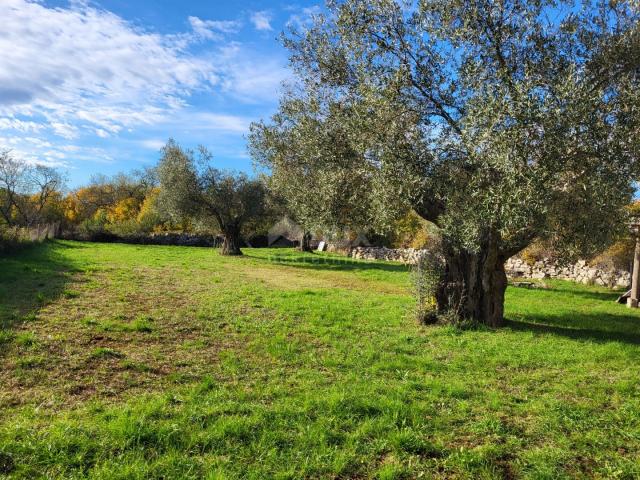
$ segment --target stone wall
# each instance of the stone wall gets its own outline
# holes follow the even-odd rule
[[[59,238],[71,240],[112,243],[121,243],[151,245],[163,245],[213,247],[219,247],[222,243],[223,238],[213,235],[189,233],[168,232],[148,233],[140,233],[125,235],[118,235],[108,232],[97,232],[89,234],[81,234],[74,232],[64,232]]]
[[[508,276],[515,278],[532,278],[536,279],[551,278],[564,279],[587,284],[594,284],[612,287],[628,287],[631,283],[631,275],[628,271],[616,270],[605,270],[589,266],[586,261],[582,260],[574,264],[560,265],[550,260],[542,260],[530,265],[518,257],[512,257],[506,262],[505,267]],[[395,249],[372,247],[358,247],[351,250],[351,257],[355,259],[396,261],[408,264],[414,264],[424,250],[412,249]]]
[[[45,240],[57,238],[60,230],[59,222],[51,224],[38,225],[31,227],[6,227],[0,228],[0,253],[14,251],[31,244],[45,241]]]
[[[394,261],[409,264],[415,264],[423,251],[423,250],[410,248],[404,249],[392,249],[384,247],[356,247],[351,250],[350,256],[355,259],[372,260],[379,260]]]
[[[512,277],[535,278],[539,279],[548,278],[555,278],[564,279],[587,284],[594,284],[612,287],[628,287],[631,283],[631,275],[629,272],[620,270],[606,270],[593,267],[588,265],[586,261],[581,260],[574,264],[560,265],[548,259],[538,261],[531,265],[528,264],[523,260],[517,257],[512,257],[506,262],[505,267],[508,275]]]

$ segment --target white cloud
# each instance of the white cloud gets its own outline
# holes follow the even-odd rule
[[[287,76],[286,59],[278,54],[267,56],[226,38],[242,28],[241,22],[208,20],[188,17],[190,28],[183,33],[164,35],[131,23],[112,13],[94,6],[94,2],[70,1],[68,7],[48,8],[47,3],[39,0],[0,0],[0,17],[4,21],[0,33],[0,136],[0,147],[8,147],[25,159],[71,168],[78,162],[110,163],[121,157],[122,150],[116,145],[119,135],[128,145],[157,150],[164,144],[163,138],[191,131],[197,139],[217,138],[232,143],[248,130],[248,126],[255,117],[231,115],[228,102],[273,105],[280,85]],[[223,98],[225,113],[203,111],[198,94],[210,92],[213,103]],[[251,16],[253,26],[266,31],[271,19],[265,12],[255,12],[265,16]],[[91,146],[92,141],[106,149]]]
[[[47,8],[40,3],[24,0],[1,0],[0,16],[3,20],[0,39],[0,129],[11,128],[20,131],[37,131],[33,116],[44,116],[54,134],[68,139],[77,137],[80,129],[114,133],[131,126],[153,122],[185,104],[185,99],[195,90],[210,87],[215,74],[213,65],[204,59],[189,55],[172,37],[146,32],[109,12],[74,2],[70,8]],[[232,27],[226,24],[216,27],[227,31]],[[207,23],[207,28],[213,29],[214,25]],[[79,119],[83,125],[76,125]]]
[[[23,137],[24,141],[25,141],[42,148],[51,148],[54,146],[49,142],[36,137]]]
[[[148,140],[143,140],[138,143],[143,147],[147,149],[156,151],[161,149],[166,143],[167,142],[159,139],[146,139]]]
[[[24,121],[14,118],[10,117],[8,118],[0,118],[0,130],[15,130],[19,132],[25,133],[30,132],[36,132],[42,129],[44,125],[31,121]]]
[[[235,33],[241,28],[241,23],[237,21],[203,20],[194,16],[190,16],[188,19],[191,26],[195,34],[203,39],[214,40],[222,38],[220,34],[228,34]]]
[[[211,113],[204,113],[204,112],[194,116],[191,123],[190,128],[193,130],[208,130],[220,132],[237,133],[243,133],[247,132],[251,119],[239,116]]]
[[[67,169],[68,168],[73,168],[73,161],[91,162],[100,164],[113,163],[114,159],[112,155],[107,152],[103,149],[98,147],[76,145],[74,144],[57,144],[36,137],[22,136],[10,136],[4,137],[0,136],[0,146],[10,149],[12,154],[17,158],[23,159],[31,163],[38,164]]]
[[[65,122],[51,121],[50,125],[56,135],[66,139],[73,139],[78,137],[77,128],[70,124]]]
[[[63,145],[59,147],[60,149],[61,150],[67,152],[76,152],[80,150],[82,148],[76,145]]]
[[[56,167],[66,167],[65,156],[65,152],[52,146],[49,142],[33,137],[19,137],[13,136],[11,137],[0,137],[0,145],[4,148],[10,149],[12,156],[34,164],[39,164]]]
[[[188,137],[200,138],[204,140],[211,136],[234,134],[241,135],[248,132],[250,123],[254,120],[254,118],[230,114],[199,111],[185,111],[167,121],[171,123],[156,125],[160,129],[155,132],[154,138],[138,141],[138,144],[146,148],[157,149],[165,144],[167,140],[160,140],[159,138],[162,132],[166,131],[166,125],[176,126],[172,130],[171,135],[175,135],[179,138],[183,138],[185,134]]]
[[[288,78],[290,72],[286,67],[286,62],[283,58],[273,57],[256,57],[243,52],[240,45],[234,44],[222,48],[217,56],[217,62],[224,74],[220,76],[219,85],[223,91],[246,103],[272,102],[277,99],[282,82]]]
[[[270,23],[272,19],[272,15],[266,11],[258,11],[254,12],[250,15],[250,19],[256,29],[262,31],[269,31],[273,30],[273,29]]]

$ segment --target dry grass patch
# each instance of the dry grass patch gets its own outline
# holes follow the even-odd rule
[[[118,269],[89,271],[84,274],[75,273],[70,279],[63,294],[39,310],[33,321],[23,323],[15,329],[15,337],[33,340],[12,342],[3,353],[6,367],[0,370],[0,407],[24,404],[67,405],[81,403],[95,397],[117,401],[123,397],[161,390],[171,384],[200,378],[205,375],[215,375],[220,351],[241,346],[241,336],[228,329],[226,322],[215,326],[209,316],[198,315],[199,307],[197,300],[205,296],[216,298],[216,291],[211,289],[207,270],[200,270],[196,276],[186,275],[174,267],[138,267],[130,271]],[[255,313],[251,307],[236,301],[233,308],[238,316],[249,317]]]

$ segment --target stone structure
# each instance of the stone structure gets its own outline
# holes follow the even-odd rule
[[[394,261],[409,264],[415,264],[424,250],[410,248],[402,249],[392,249],[384,247],[356,247],[351,250],[350,256],[355,259],[372,260],[379,260]]]
[[[222,243],[223,239],[219,236],[205,234],[170,232],[146,233],[139,233],[127,235],[118,235],[108,232],[97,232],[89,234],[81,234],[74,232],[64,232],[59,238],[71,240],[112,243],[121,243],[151,245],[163,245],[213,247],[219,247]]]
[[[628,271],[616,270],[606,270],[589,266],[586,261],[582,260],[574,264],[561,265],[549,260],[542,260],[530,265],[518,257],[512,257],[504,264],[507,275],[513,278],[532,278],[536,279],[553,278],[569,280],[586,284],[593,284],[611,287],[628,287],[631,283],[631,275]],[[351,257],[355,259],[396,261],[407,264],[414,264],[424,250],[410,249],[395,249],[371,247],[358,247],[351,250]]]
[[[268,233],[268,247],[293,247],[298,246],[300,240],[304,232],[302,228],[287,216],[285,216],[278,222],[272,226]]]
[[[547,259],[538,261],[531,265],[517,257],[512,257],[506,262],[505,267],[507,274],[511,277],[538,278],[536,279],[551,278],[556,278],[568,280],[586,284],[593,284],[611,287],[628,287],[631,282],[631,275],[629,272],[620,270],[607,270],[601,269],[588,265],[586,261],[581,260],[574,264],[561,265]]]

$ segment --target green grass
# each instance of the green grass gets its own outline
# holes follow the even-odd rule
[[[253,478],[536,478],[640,478],[640,314],[614,302],[616,293],[600,288],[549,281],[549,289],[507,289],[507,327],[494,331],[419,326],[409,315],[412,306],[407,269],[398,264],[354,262],[326,254],[300,254],[285,250],[247,250],[243,258],[223,258],[213,249],[80,243],[56,241],[0,260],[0,478]]]

